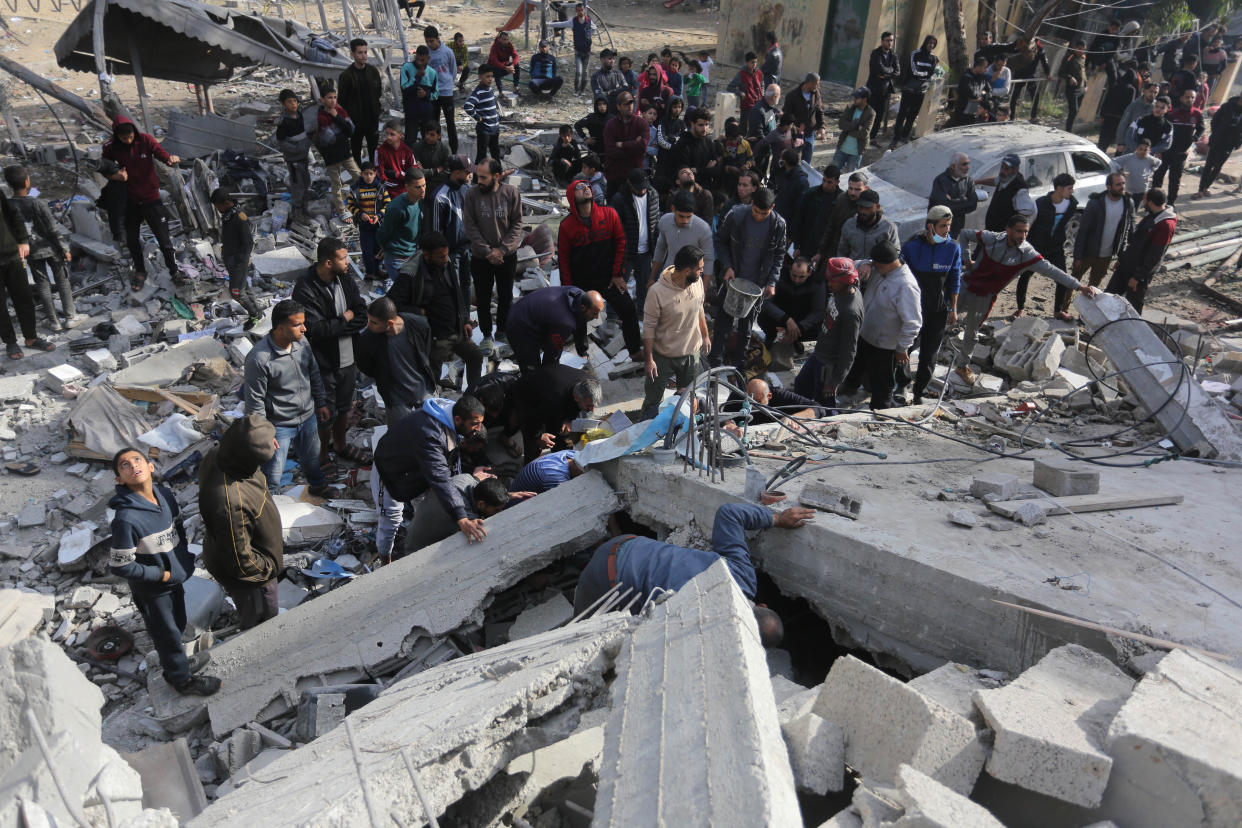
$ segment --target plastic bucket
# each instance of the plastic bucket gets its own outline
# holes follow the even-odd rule
[[[736,277],[728,282],[723,305],[724,312],[734,318],[742,318],[749,315],[762,293],[762,288],[748,280]]]

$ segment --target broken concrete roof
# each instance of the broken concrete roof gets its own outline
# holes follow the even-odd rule
[[[310,30],[291,20],[246,13],[186,0],[109,0],[104,23],[105,52],[110,71],[116,74],[133,74],[133,50],[138,50],[143,76],[180,82],[210,84],[228,80],[236,68],[259,64],[334,79],[350,62],[342,56],[326,62],[308,60],[305,55]],[[85,4],[53,47],[57,62],[62,68],[91,72],[96,70],[92,39],[95,13],[93,1]]]
[[[612,688],[612,713],[605,729],[605,745],[593,826],[700,825],[717,824],[787,826],[802,824],[790,763],[781,732],[764,652],[751,608],[722,561],[718,561],[653,611],[652,618],[636,629],[618,660],[617,677]]]
[[[214,732],[221,736],[251,721],[278,714],[294,703],[304,685],[340,684],[399,664],[419,637],[444,635],[469,622],[480,622],[491,595],[559,559],[606,537],[608,516],[616,509],[616,495],[598,473],[589,473],[487,520],[488,536],[480,543],[470,543],[459,533],[292,610],[214,648],[210,673],[223,678],[223,687],[207,704]],[[181,697],[179,702],[189,708],[203,701]]]
[[[421,787],[433,816],[438,816],[466,792],[479,788],[513,759],[537,747],[539,729],[526,726],[551,714],[586,704],[586,697],[602,690],[604,674],[612,668],[614,655],[634,621],[625,613],[599,617],[453,661],[395,684],[369,705],[351,714],[343,725],[264,768],[263,775],[217,801],[188,824],[194,828],[243,825],[288,826],[298,825],[373,826],[390,822],[389,814],[399,817],[397,824],[417,826],[429,821],[416,789]],[[569,734],[547,733],[554,739]]]

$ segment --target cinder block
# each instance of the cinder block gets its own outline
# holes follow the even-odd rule
[[[822,718],[840,725],[845,735],[847,763],[859,773],[882,784],[893,784],[900,764],[909,764],[964,795],[969,794],[985,761],[985,750],[972,723],[900,681],[850,656],[835,661],[814,706],[814,712]]]
[[[83,356],[90,368],[96,373],[116,370],[118,366],[116,358],[112,353],[105,348],[99,348],[86,351]]]
[[[43,382],[56,393],[60,393],[65,385],[77,382],[83,382],[87,379],[80,370],[65,363],[46,369],[43,373]]]
[[[1004,688],[975,692],[974,701],[995,734],[995,744],[986,768],[994,778],[1089,809],[1101,804],[1113,761],[1102,749],[1107,727],[1133,687],[1133,681],[1105,657],[1078,645],[1065,645],[1054,650]]]
[[[902,765],[898,773],[897,797],[904,809],[904,815],[894,823],[895,828],[972,828],[1003,828],[1003,824],[982,806],[953,791],[926,775],[907,765]]]
[[[845,758],[844,734],[839,726],[824,720],[811,711],[781,726],[788,750],[796,786],[801,790],[821,795],[843,789]]]
[[[997,472],[988,472],[977,476],[973,479],[970,490],[970,494],[981,499],[986,498],[996,500],[1010,500],[1017,495],[1021,487],[1021,482],[1015,475]]]
[[[1054,496],[1066,496],[1095,494],[1099,492],[1100,474],[1096,468],[1067,459],[1051,458],[1046,460],[1038,459],[1034,461],[1033,484]]]

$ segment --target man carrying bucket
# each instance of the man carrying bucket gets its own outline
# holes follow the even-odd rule
[[[749,340],[762,300],[773,296],[783,264],[787,240],[785,220],[773,210],[775,195],[771,189],[761,188],[755,192],[750,205],[738,204],[722,220],[718,233],[718,261],[723,270],[721,294],[721,312],[716,314],[711,361],[714,366],[726,360],[739,367],[744,360]]]

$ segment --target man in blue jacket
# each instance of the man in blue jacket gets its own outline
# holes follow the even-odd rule
[[[901,253],[919,285],[922,309],[922,326],[918,337],[919,359],[917,371],[914,378],[913,403],[920,404],[936,363],[946,327],[952,327],[957,322],[957,302],[961,287],[962,264],[960,246],[953,240],[951,228],[956,216],[950,207],[936,204],[929,209],[923,232],[914,236],[902,246]],[[903,390],[909,379],[907,371],[903,370],[898,379],[899,391]]]
[[[550,286],[532,292],[515,303],[508,318],[506,332],[515,362],[524,374],[544,365],[559,363],[565,345],[572,336],[580,357],[587,354],[586,323],[597,318],[606,304],[599,291],[585,291],[575,286]]]
[[[536,96],[543,95],[550,99],[560,89],[564,82],[564,78],[559,76],[557,60],[550,52],[550,44],[545,40],[539,43],[538,52],[531,58],[528,84],[530,89]]]
[[[189,551],[176,497],[166,487],[153,484],[154,464],[138,449],[128,447],[118,451],[112,460],[117,483],[116,494],[108,503],[115,513],[111,526],[112,536],[109,566],[111,574],[127,579],[134,602],[145,623],[157,651],[165,679],[179,694],[207,696],[214,694],[222,684],[219,678],[192,675],[207,665],[210,657],[205,653],[188,660],[182,644],[182,636],[187,622],[183,584],[194,571],[194,557]]]
[[[620,593],[633,588],[639,597],[632,605],[634,613],[657,591],[676,591],[723,557],[732,576],[747,599],[754,602],[757,585],[755,568],[749,553],[745,532],[775,526],[788,529],[800,528],[813,518],[814,510],[801,507],[790,507],[775,515],[766,507],[743,503],[726,503],[717,510],[713,521],[711,550],[704,550],[681,547],[644,537],[624,535],[605,540],[595,551],[580,577],[575,594],[575,615],[584,612],[614,586],[620,585]],[[779,639],[780,621],[769,609],[759,613],[765,646]]]

